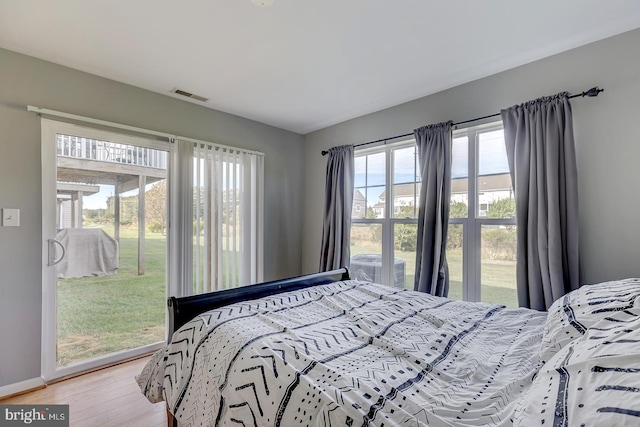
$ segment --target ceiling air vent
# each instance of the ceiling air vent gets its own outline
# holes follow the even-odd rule
[[[207,102],[209,98],[207,98],[193,94],[189,92],[176,88],[174,88],[171,92],[193,99],[203,102]]]

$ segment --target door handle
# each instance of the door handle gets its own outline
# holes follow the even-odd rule
[[[66,254],[66,249],[64,245],[60,241],[56,239],[51,238],[47,240],[49,244],[48,259],[48,266],[54,266],[63,260]],[[62,253],[60,257],[56,259],[55,256],[56,250],[55,252],[55,247],[56,243],[62,249]]]

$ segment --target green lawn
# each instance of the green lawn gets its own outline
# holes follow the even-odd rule
[[[495,261],[483,260],[481,267],[481,301],[490,303],[501,304],[511,307],[518,307],[516,285],[516,277],[515,262]],[[449,297],[455,299],[462,299],[462,252],[459,248],[458,250],[451,250],[447,252],[447,260],[449,268],[450,278],[450,282]]]
[[[481,270],[482,285],[481,290],[481,301],[486,302],[506,305],[512,307],[518,307],[516,285],[515,262],[483,260]],[[448,297],[455,299],[462,299],[462,249],[448,251],[447,256],[450,278],[450,287]],[[363,226],[361,231],[352,234],[351,256],[359,254],[381,254],[381,246],[368,237],[369,232]],[[413,289],[415,273],[415,252],[395,250],[394,257],[405,261],[405,284],[407,289]]]
[[[158,233],[147,232],[145,242],[145,275],[137,276],[137,228],[120,228],[120,261],[118,273],[113,275],[65,279],[58,279],[57,293],[58,305],[58,335],[57,358],[58,366],[66,366],[73,363],[121,350],[134,348],[165,340],[166,292],[166,237]],[[112,226],[103,228],[110,236],[114,235]],[[222,258],[226,261],[229,253],[225,251]],[[222,275],[224,284],[226,275]]]
[[[118,273],[113,275],[67,279],[58,279],[58,345],[57,356],[58,366],[66,366],[75,362],[120,350],[138,347],[164,340],[166,304],[165,290],[166,238],[160,234],[147,233],[145,241],[146,252],[145,275],[137,276],[137,229],[120,229],[120,264]],[[112,230],[106,230],[112,235]]]
[[[159,234],[146,232],[146,256],[145,275],[137,276],[137,229],[121,229],[120,244],[120,267],[118,273],[113,275],[58,280],[58,366],[64,366],[90,358],[125,349],[134,348],[164,340],[165,330],[166,300],[165,293],[166,237]],[[514,263],[484,261],[482,271],[482,301],[517,307]],[[458,251],[448,251],[447,257],[450,271],[450,285],[449,298],[462,299],[461,276],[462,253]],[[394,257],[405,260],[405,282],[407,288],[413,289],[415,269],[415,252],[396,251]],[[367,239],[353,239],[350,254],[380,253],[380,246]],[[112,229],[105,229],[112,236]]]

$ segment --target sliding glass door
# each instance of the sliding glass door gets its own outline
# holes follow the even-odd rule
[[[43,235],[43,373],[47,380],[75,373],[151,351],[165,339],[165,306],[167,282],[167,186],[170,143],[161,142],[46,120],[42,120]]]

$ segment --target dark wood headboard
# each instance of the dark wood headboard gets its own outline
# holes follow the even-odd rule
[[[341,269],[273,281],[213,292],[183,297],[168,297],[169,323],[169,329],[168,340],[170,341],[174,332],[199,314],[223,306],[241,301],[252,300],[266,296],[292,291],[312,286],[332,283],[337,281],[350,279],[348,268]]]

